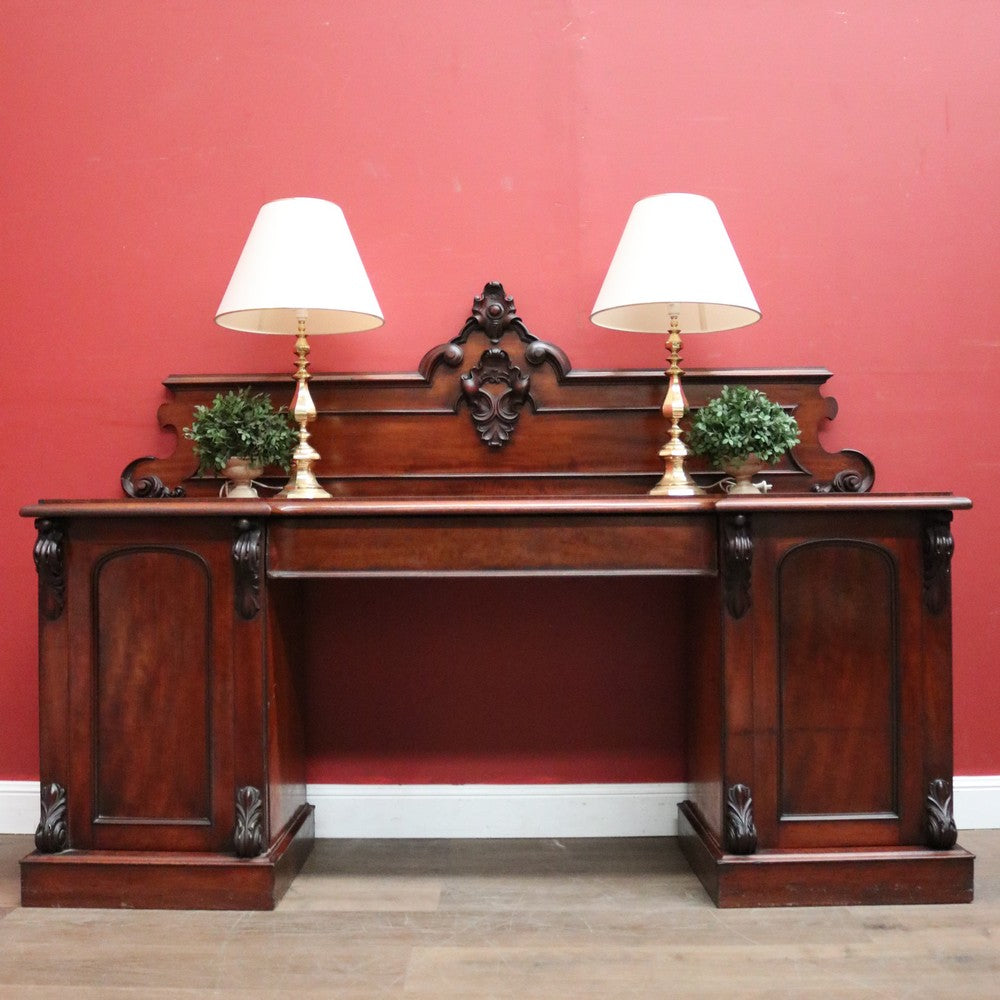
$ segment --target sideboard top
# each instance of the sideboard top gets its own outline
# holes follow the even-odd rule
[[[774,512],[833,513],[846,510],[857,511],[955,510],[971,508],[970,499],[941,493],[885,494],[770,494],[755,496],[714,495],[678,498],[639,496],[496,497],[335,498],[328,500],[306,500],[191,498],[151,498],[138,503],[133,499],[77,500],[46,501],[23,507],[22,516],[35,518],[90,517],[108,518],[145,516],[166,517],[295,518],[311,517],[366,518],[413,518],[443,516],[511,517],[553,515],[599,516],[728,515]]]

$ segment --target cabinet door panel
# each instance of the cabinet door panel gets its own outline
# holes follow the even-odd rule
[[[218,519],[84,519],[69,525],[70,549],[67,605],[73,639],[67,679],[69,742],[74,748],[66,772],[53,778],[67,789],[71,846],[80,850],[177,851],[231,850],[235,807],[233,675],[235,620],[232,523]],[[244,689],[251,690],[261,667],[252,657],[261,640],[257,621],[247,621]],[[238,751],[253,763],[261,761],[259,735]],[[241,783],[262,787],[259,764]]]
[[[782,820],[807,815],[894,817],[898,814],[897,764],[898,758],[898,610],[896,568],[890,555],[883,547],[852,541],[818,541],[797,546],[784,555],[777,569],[779,708],[779,816]]]
[[[208,824],[211,820],[211,589],[208,568],[196,554],[180,550],[138,548],[114,553],[94,569],[94,602],[97,644],[95,670],[96,733],[94,766],[96,823],[163,822],[174,824]]]
[[[753,600],[751,613],[739,624],[753,631],[754,776],[752,787],[759,847],[797,849],[921,844],[928,780],[946,768],[928,766],[933,755],[946,756],[950,730],[927,731],[928,672],[938,668],[924,641],[927,614],[923,598],[923,517],[917,513],[872,511],[861,514],[763,515],[753,519]]]

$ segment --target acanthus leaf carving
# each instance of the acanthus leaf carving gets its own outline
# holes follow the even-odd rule
[[[234,850],[238,857],[247,859],[257,857],[264,851],[263,819],[263,802],[261,792],[257,787],[248,785],[237,789],[235,806]]]
[[[758,837],[754,819],[753,802],[750,788],[744,784],[737,783],[732,785],[727,789],[725,805],[725,844],[727,852],[742,855],[749,855],[756,852],[758,844]]]
[[[472,420],[483,442],[491,447],[502,447],[508,442],[519,418],[521,409],[529,397],[530,377],[522,373],[504,350],[494,347],[484,351],[478,364],[462,376],[460,382],[463,396],[468,404]],[[491,391],[487,386],[507,386],[499,391]]]
[[[252,620],[260,612],[260,587],[262,556],[262,531],[259,523],[246,519],[239,519],[236,526],[238,533],[232,549],[232,556],[235,566],[235,604],[237,612],[243,620]]]
[[[937,512],[928,518],[924,531],[923,542],[923,594],[925,606],[930,613],[935,615],[940,614],[949,606],[951,594],[951,564],[954,548],[954,541],[950,530],[951,512]]]
[[[68,812],[68,802],[65,788],[57,783],[42,783],[40,791],[40,820],[36,829],[34,839],[37,850],[41,853],[53,854],[64,851],[69,848]]]
[[[38,533],[33,553],[38,579],[38,597],[39,615],[50,621],[57,620],[62,614],[65,606],[66,580],[64,550],[65,535],[63,527],[59,521],[41,518],[34,521]]]
[[[724,596],[727,610],[734,619],[740,619],[747,613],[751,604],[751,577],[753,554],[753,542],[750,529],[750,520],[748,516],[740,514],[732,517],[725,517],[722,522],[722,552]]]
[[[954,818],[951,782],[943,779],[936,779],[930,782],[928,794],[925,801],[926,807],[926,842],[930,848],[938,850],[950,850],[957,842],[957,828]]]

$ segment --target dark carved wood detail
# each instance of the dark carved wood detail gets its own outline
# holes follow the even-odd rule
[[[66,583],[64,553],[64,530],[58,521],[41,518],[34,521],[38,534],[34,549],[34,560],[38,577],[38,602],[40,615],[50,621],[58,620],[64,609],[65,603]]]
[[[69,835],[67,817],[67,797],[65,789],[57,783],[41,785],[40,802],[40,820],[35,833],[35,844],[38,852],[50,854],[62,852],[69,847]]]
[[[957,829],[953,813],[953,803],[951,791],[951,781],[937,779],[930,782],[929,790],[926,800],[926,841],[928,847],[939,850],[950,850],[957,842]]]
[[[524,341],[533,339],[517,314],[513,297],[506,294],[500,282],[487,282],[482,293],[474,298],[471,314],[457,339],[458,343],[464,343],[473,330],[480,330],[496,345],[510,328]]]
[[[185,496],[185,490],[183,486],[169,487],[158,477],[150,474],[135,480],[134,475],[137,468],[142,463],[157,460],[152,455],[135,459],[125,467],[121,475],[121,487],[126,496],[131,498],[144,499],[177,498]]]
[[[239,519],[236,526],[239,533],[233,545],[232,555],[236,570],[235,591],[235,603],[238,614],[245,620],[251,620],[260,612],[260,580],[262,560],[262,531],[259,523],[246,519]]]
[[[726,607],[730,615],[736,619],[742,618],[750,608],[751,600],[751,575],[753,551],[753,543],[750,531],[750,519],[745,515],[723,518],[721,543],[722,549],[723,582]]]
[[[472,420],[483,442],[491,447],[502,447],[510,438],[518,419],[521,409],[528,397],[530,377],[524,374],[512,363],[508,354],[497,346],[484,351],[479,363],[460,378],[463,397],[468,404]],[[507,386],[499,392],[490,391],[487,386]]]
[[[949,606],[951,590],[951,563],[954,547],[954,543],[950,528],[951,512],[939,512],[928,517],[924,532],[923,546],[924,570],[923,575],[923,595],[926,608],[932,614],[940,614]]]
[[[530,398],[530,376],[524,373],[498,345],[503,337],[511,332],[523,346],[522,355],[527,364],[538,366],[547,361],[552,364],[559,378],[565,378],[571,367],[569,360],[562,350],[537,338],[529,332],[517,313],[513,297],[507,295],[499,282],[489,282],[474,300],[471,314],[460,332],[453,340],[430,350],[420,362],[420,373],[428,379],[440,362],[455,368],[464,363],[464,346],[471,335],[477,333],[487,338],[492,345],[483,352],[478,363],[460,377],[461,397],[468,404],[471,419],[482,441],[491,448],[503,447],[510,439],[524,405]],[[491,386],[506,387],[494,391]]]
[[[531,364],[538,365],[547,359],[552,362],[558,374],[563,378],[571,368],[568,357],[560,348],[540,340],[530,333],[517,313],[513,297],[506,294],[501,282],[487,282],[482,293],[474,298],[471,314],[459,334],[450,343],[456,345],[465,343],[471,334],[478,331],[487,337],[495,347],[508,332],[515,334],[520,342],[529,346],[524,355]]]
[[[837,473],[832,480],[813,484],[812,492],[827,494],[832,493],[867,493],[873,489],[875,477],[874,464],[862,453],[848,448],[839,453],[859,462],[861,469],[847,468]]]
[[[500,282],[489,282],[484,287],[483,293],[475,297],[471,314],[462,330],[452,343],[464,344],[472,332],[481,331],[495,347],[506,333],[514,333],[520,342],[525,345],[524,357],[531,364],[537,366],[546,361],[551,362],[559,378],[564,378],[572,368],[569,358],[561,348],[542,340],[530,333],[517,313],[513,297],[506,294]]]
[[[236,792],[234,844],[236,856],[243,858],[253,858],[258,856],[264,851],[263,820],[263,804],[260,790],[253,786],[243,786]]]
[[[725,843],[727,851],[734,854],[747,855],[756,853],[758,840],[753,813],[753,802],[749,786],[742,784],[734,784],[728,788],[726,795],[725,812]]]

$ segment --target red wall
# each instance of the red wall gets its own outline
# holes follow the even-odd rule
[[[291,344],[218,329],[211,318],[259,204],[288,194],[327,197],[343,205],[387,318],[383,330],[314,343],[314,370],[411,370],[427,347],[455,335],[485,280],[502,279],[532,331],[565,347],[576,367],[659,367],[659,339],[598,330],[587,317],[629,209],[642,196],[668,190],[704,192],[720,206],[765,316],[754,328],[687,340],[687,365],[820,365],[831,368],[842,414],[826,436],[827,448],[856,447],[873,457],[883,490],[950,490],[973,497],[976,508],[957,517],[955,569],[956,772],[1000,773],[995,711],[1000,685],[992,654],[1000,639],[995,407],[998,347],[996,234],[1000,231],[1000,4],[983,2],[729,2],[533,0],[347,3],[324,0],[140,3],[129,0],[0,0],[4,34],[0,100],[0,286],[6,322],[0,366],[0,580],[0,780],[36,776],[34,534],[17,509],[40,496],[114,496],[126,461],[172,447],[154,423],[163,377],[174,372],[291,370]],[[519,677],[523,698],[476,748],[460,723],[437,710],[410,736],[414,707],[398,697],[366,708],[402,741],[389,761],[356,739],[314,733],[313,780],[677,780],[677,730],[650,735],[640,707],[668,705],[668,687],[620,692],[597,661],[579,665],[579,683],[633,702],[616,728],[600,721],[594,741],[560,729],[558,692],[537,718],[529,678]],[[427,654],[442,663],[477,613],[471,600],[465,623],[442,625]],[[459,684],[473,706],[497,665],[472,662]],[[570,594],[582,609],[606,603],[597,584]],[[316,697],[337,695],[331,677],[310,680]],[[625,631],[622,661],[643,662]],[[427,767],[413,766],[410,745],[427,747]],[[401,646],[399,621],[386,646]],[[535,737],[555,725],[551,746]],[[358,605],[379,616],[376,598]]]

